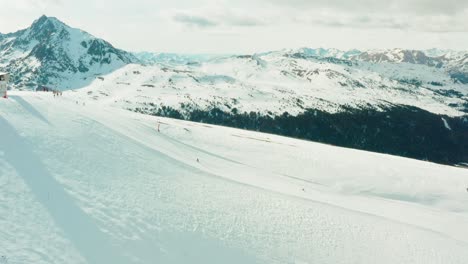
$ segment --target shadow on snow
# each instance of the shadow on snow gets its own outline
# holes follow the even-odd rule
[[[31,148],[10,124],[7,120],[0,116],[0,130],[3,134],[0,138],[0,148],[5,153],[4,157],[8,163],[12,165],[28,186],[37,199],[48,211],[50,215],[58,226],[81,254],[86,259],[88,263],[125,263],[117,250],[111,244],[109,240],[103,232],[97,227],[95,222],[83,211],[79,207],[63,188],[46,169],[38,156],[34,154]],[[35,115],[45,122],[40,114],[22,99],[14,98]]]

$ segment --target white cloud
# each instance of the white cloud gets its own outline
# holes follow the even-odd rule
[[[352,1],[348,0],[261,0],[265,2],[296,9],[324,8],[355,13],[368,13],[370,12],[384,14],[384,13],[399,14],[410,14],[414,15],[429,14],[455,14],[467,9],[468,7],[468,1],[462,0],[378,0],[356,0]]]
[[[417,16],[378,14],[357,14],[341,12],[298,12],[294,17],[295,22],[300,23],[314,25],[319,25],[338,28],[357,28],[380,29],[384,28],[391,29],[410,30],[418,32],[468,32],[468,10],[453,15],[437,14],[429,14]]]
[[[193,26],[202,28],[213,27],[214,27],[220,24],[217,22],[201,16],[184,14],[185,13],[178,13],[173,16],[173,20],[177,22],[179,22],[188,26]]]
[[[261,0],[270,4],[268,8],[247,4],[242,8],[229,6],[232,1],[218,3],[214,6],[210,5],[189,9],[175,10],[172,19],[188,26],[196,26],[200,28],[229,27],[253,27],[260,26],[271,27],[288,24],[293,28],[300,25],[336,28],[383,29],[410,30],[422,32],[468,32],[468,6],[468,1],[445,0],[443,8],[439,8],[441,1],[429,0],[358,0],[354,1],[342,0],[290,0],[286,1],[280,0]]]
[[[203,29],[209,28],[220,27],[225,29],[231,27],[252,27],[265,25],[268,22],[264,21],[269,18],[265,16],[261,17],[258,13],[256,16],[250,15],[244,10],[215,7],[213,8],[200,8],[177,10],[169,10],[162,15],[173,21],[189,27],[195,27]]]

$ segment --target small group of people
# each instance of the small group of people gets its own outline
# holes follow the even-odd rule
[[[51,91],[51,89],[45,86],[39,86],[36,90],[36,91],[40,91],[47,92]]]
[[[62,96],[62,91],[56,90],[53,89],[45,86],[38,86],[40,87],[36,88],[36,91],[49,92],[53,92],[54,97]]]
[[[60,91],[53,90],[53,93],[54,97],[62,96],[62,92]]]

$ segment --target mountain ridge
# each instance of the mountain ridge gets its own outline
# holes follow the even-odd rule
[[[134,53],[115,48],[112,44],[102,39],[97,38],[82,30],[68,26],[57,18],[44,15],[32,22],[30,27],[6,34],[0,33],[0,69],[13,73],[12,86],[21,89],[33,89],[38,86],[49,85],[61,90],[81,88],[92,82],[93,78],[99,75],[106,74],[131,63],[151,65],[166,65],[170,66],[188,64],[197,64],[218,58],[238,55],[183,54],[171,53],[140,52]],[[439,68],[443,68],[449,74],[451,79],[463,84],[468,84],[468,52],[436,49],[424,50],[413,50],[397,48],[393,49],[356,50],[358,49],[344,50],[332,48],[317,48],[304,47],[296,49],[287,49],[246,55],[259,58],[267,54],[285,54],[306,57],[331,58],[352,62],[367,62],[376,64],[387,63],[407,63]]]
[[[56,18],[43,15],[32,23],[30,27],[11,33],[3,35],[0,45],[0,67],[13,75],[12,84],[16,87],[34,89],[40,86],[52,86],[56,89],[67,89],[83,87],[90,83],[96,75],[109,73],[127,64],[138,61],[133,54],[116,48],[106,41],[95,37],[82,30],[70,27]]]

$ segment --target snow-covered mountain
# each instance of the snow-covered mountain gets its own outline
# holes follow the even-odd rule
[[[468,161],[467,145],[468,139],[468,52],[433,49],[426,51],[396,49],[373,51],[301,48],[242,55],[189,55],[165,53],[129,53],[115,48],[111,45],[80,30],[71,28],[56,19],[43,16],[28,29],[0,36],[0,69],[12,73],[13,87],[21,89],[31,89],[41,85],[62,89],[85,88],[75,91],[76,98],[92,99],[105,104],[148,114],[172,117],[263,131],[350,147],[395,154],[451,164]]]
[[[147,264],[160,263],[183,264],[189,263],[218,264],[261,263],[276,264],[290,263],[431,264],[467,264],[468,257],[468,170],[403,158],[337,147],[255,132],[138,114],[104,105],[99,101],[77,99],[76,92],[66,90],[60,98],[48,93],[13,91],[8,100],[0,99],[0,253],[2,264],[34,263],[39,264]]]
[[[198,54],[188,54],[166,53],[142,52],[138,52],[133,54],[142,64],[151,65],[169,65],[167,66],[190,64],[195,64],[206,61],[210,60],[210,59],[222,56],[227,56],[225,55]]]
[[[378,63],[394,63],[392,64],[407,63],[421,65],[426,65],[431,67],[442,68],[448,73],[451,79],[459,83],[468,84],[468,52],[445,50],[441,50],[433,49],[425,51],[397,49],[392,49],[388,50],[376,50],[363,52],[356,56],[350,59]]]
[[[107,97],[125,99],[122,106],[129,102],[138,104],[151,103],[178,108],[184,104],[186,113],[192,109],[204,109],[215,106],[227,112],[234,108],[241,112],[259,112],[263,114],[279,115],[285,112],[296,115],[308,109],[315,109],[331,112],[338,112],[347,107],[359,109],[368,108],[380,109],[395,105],[403,105],[414,106],[438,114],[445,114],[451,116],[461,116],[468,112],[468,86],[454,81],[444,69],[426,65],[406,62],[394,63],[381,63],[343,59],[328,57],[311,56],[309,51],[305,53],[294,51],[281,51],[262,54],[222,57],[194,64],[185,64],[169,66],[132,64],[122,68],[106,76],[102,76],[80,92],[91,95],[97,100]]]
[[[168,66],[131,64],[105,76],[101,76],[89,86],[75,93],[78,98],[89,98],[107,104],[148,114],[172,117],[263,131],[298,137],[345,146],[360,148],[452,164],[468,161],[465,141],[468,130],[468,85],[453,79],[445,67],[432,66],[415,61],[387,62],[365,61],[359,58],[347,59],[315,55],[309,50],[284,50],[259,54],[223,57],[213,59],[195,64],[183,64]]]
[[[129,63],[136,62],[136,58],[131,54],[113,47],[110,43],[95,37],[81,30],[70,27],[53,17],[42,16],[32,24],[29,28],[8,34],[0,35],[0,69],[12,73],[12,87],[33,89],[42,85],[49,86],[55,89],[67,89],[83,87],[98,75],[109,73]]]
[[[442,59],[439,57],[431,57],[426,55],[424,51],[414,50],[392,49],[393,50],[375,51],[367,51],[360,53],[357,57],[357,59],[370,62],[377,63],[385,62],[396,63],[403,63],[420,64],[435,67],[442,67]]]
[[[322,48],[301,48],[299,49],[294,50],[294,49],[288,51],[291,53],[297,53],[302,54],[306,56],[327,57],[332,57],[340,59],[350,59],[362,53],[362,52],[356,49],[345,51],[337,49],[332,48],[328,49]]]

